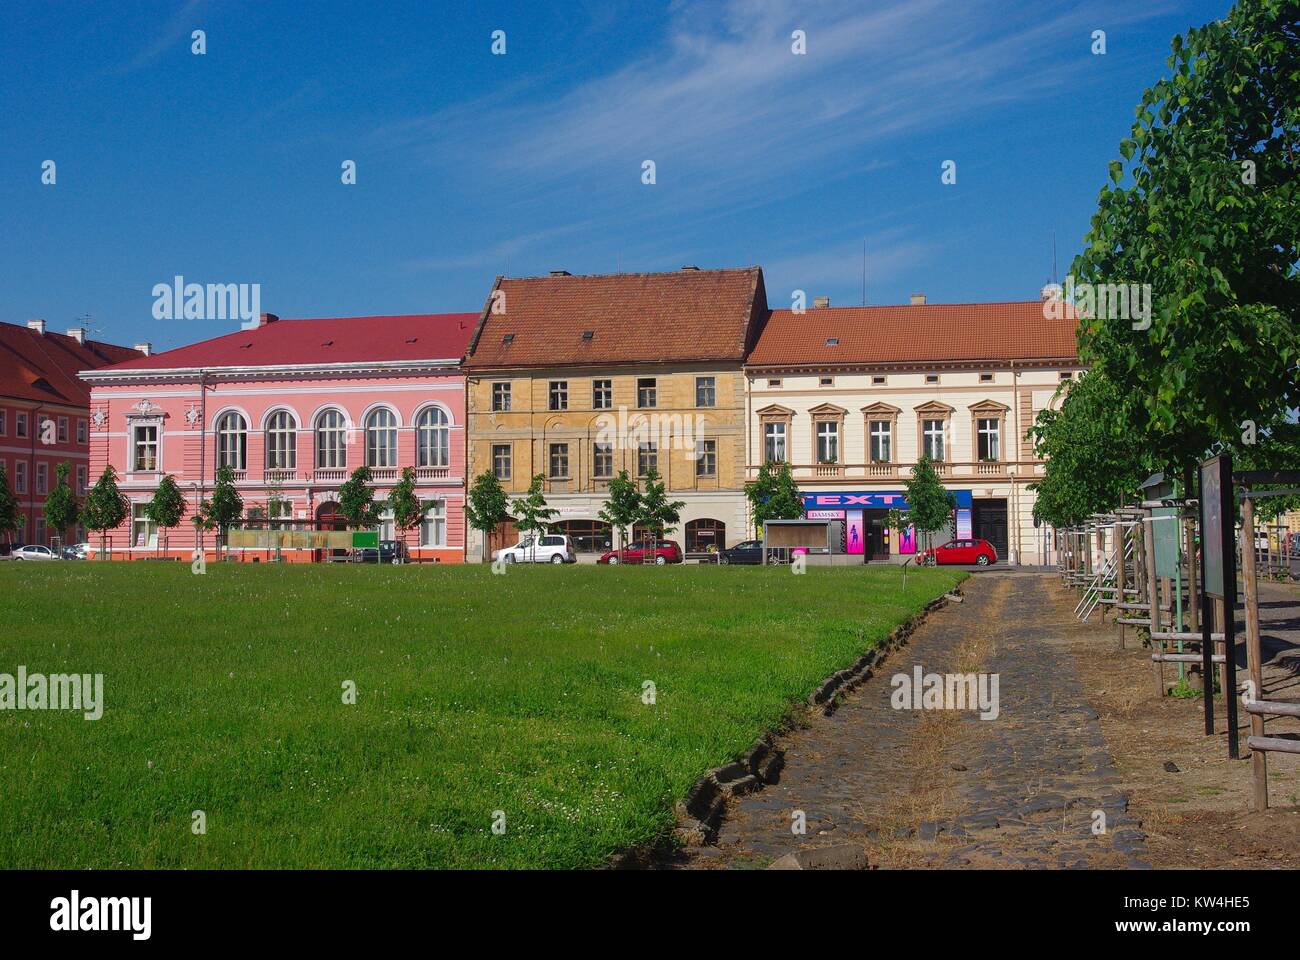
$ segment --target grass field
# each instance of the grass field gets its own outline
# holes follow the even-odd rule
[[[814,687],[962,577],[942,569],[909,572],[904,594],[898,568],[814,568],[796,577],[786,568],[516,568],[494,577],[486,567],[224,566],[195,577],[187,564],[0,563],[0,671],[103,673],[105,707],[97,722],[67,711],[0,710],[0,868],[430,867],[578,867],[598,865],[616,851],[649,840],[672,824],[672,805],[703,770],[737,756]],[[206,813],[206,835],[191,832],[196,809]],[[492,833],[493,811],[505,811],[505,834]],[[356,704],[343,703],[343,681],[356,683]],[[641,702],[646,679],[656,684],[656,704]]]

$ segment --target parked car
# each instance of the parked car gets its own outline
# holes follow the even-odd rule
[[[62,559],[69,560],[86,560],[93,547],[88,543],[80,543],[63,547],[61,551]]]
[[[756,539],[743,541],[719,552],[719,564],[762,564],[762,541]]]
[[[609,551],[602,555],[596,562],[606,564],[640,564],[652,562],[659,565],[682,563],[685,555],[676,541],[662,540],[639,540],[628,545],[621,551]]]
[[[991,543],[982,539],[959,539],[924,551],[920,556],[920,563],[924,565],[949,564],[971,564],[986,566],[996,563],[998,559],[997,552]]]
[[[13,557],[16,560],[38,561],[45,560],[54,560],[58,559],[52,550],[46,546],[38,545],[29,545],[17,548],[14,552]]]
[[[503,561],[507,563],[526,562],[561,563],[576,563],[577,558],[569,537],[565,535],[555,534],[543,534],[534,545],[534,536],[525,536],[517,544],[493,552],[492,557],[493,561]]]
[[[395,563],[400,553],[399,541],[393,540],[381,540],[378,548],[360,548],[356,550],[353,558],[356,562],[371,563]]]

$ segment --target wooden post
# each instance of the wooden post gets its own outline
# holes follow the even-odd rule
[[[1255,556],[1253,549],[1243,553],[1243,567],[1247,666],[1252,699],[1263,700],[1261,643],[1259,625]],[[1258,813],[1268,808],[1267,767],[1266,752],[1254,748],[1252,752],[1254,808]],[[1246,542],[1252,544],[1255,531],[1253,499],[1247,495],[1242,501],[1242,529]],[[1257,737],[1265,736],[1265,722],[1262,714],[1250,713],[1251,735]]]
[[[1142,520],[1142,536],[1145,558],[1145,578],[1148,594],[1149,632],[1152,636],[1152,651],[1161,653],[1165,652],[1165,641],[1154,639],[1154,634],[1161,630],[1161,623],[1158,585],[1154,562],[1155,553],[1154,548],[1153,511],[1148,510]],[[1152,660],[1153,672],[1156,685],[1157,698],[1163,697],[1165,693],[1163,674],[1163,661]]]
[[[1185,530],[1185,551],[1188,561],[1188,602],[1187,609],[1189,613],[1190,627],[1190,632],[1196,632],[1200,630],[1199,601],[1199,566],[1197,562],[1195,538],[1196,528],[1196,520],[1194,516],[1187,519]]]
[[[1122,604],[1126,602],[1124,587],[1126,579],[1124,554],[1125,550],[1123,526],[1121,519],[1117,519],[1114,525],[1114,537],[1117,553],[1116,576],[1116,604]],[[1118,622],[1119,632],[1119,647],[1122,651],[1126,647],[1125,638],[1125,625]],[[1122,607],[1116,605],[1116,620],[1123,618],[1125,612]]]

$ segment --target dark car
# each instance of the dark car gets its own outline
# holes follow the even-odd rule
[[[639,540],[628,545],[621,551],[610,551],[603,554],[596,562],[604,564],[637,564],[652,563],[659,565],[683,563],[684,555],[679,545],[673,540]]]
[[[958,539],[924,551],[917,560],[923,565],[950,564],[972,564],[980,566],[987,566],[997,562],[998,557],[995,547],[985,539]]]
[[[397,540],[381,540],[378,548],[361,548],[356,551],[354,558],[356,562],[371,563],[395,563],[400,553],[399,544]]]
[[[722,564],[762,564],[762,542],[758,540],[745,540],[719,552],[718,562]]]

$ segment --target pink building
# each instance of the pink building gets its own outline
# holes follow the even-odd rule
[[[209,494],[219,465],[233,469],[247,516],[288,529],[345,529],[336,503],[337,490],[357,466],[372,468],[376,501],[384,500],[406,466],[416,468],[418,497],[432,505],[424,524],[405,538],[412,558],[459,563],[464,552],[465,424],[464,379],[460,365],[477,313],[286,320],[264,313],[258,327],[80,374],[90,385],[90,484],[109,463],[117,469],[121,491],[132,502],[131,517],[111,537],[114,559],[156,555],[161,537],[143,512],[164,474],[171,474],[188,499],[187,516],[169,535],[169,554],[188,558],[197,540],[189,518],[198,502]],[[288,561],[320,560],[321,551],[297,550],[283,553]],[[385,521],[380,537],[393,538],[392,523]],[[264,551],[247,550],[243,559],[262,558]],[[271,517],[271,500],[281,503]]]

